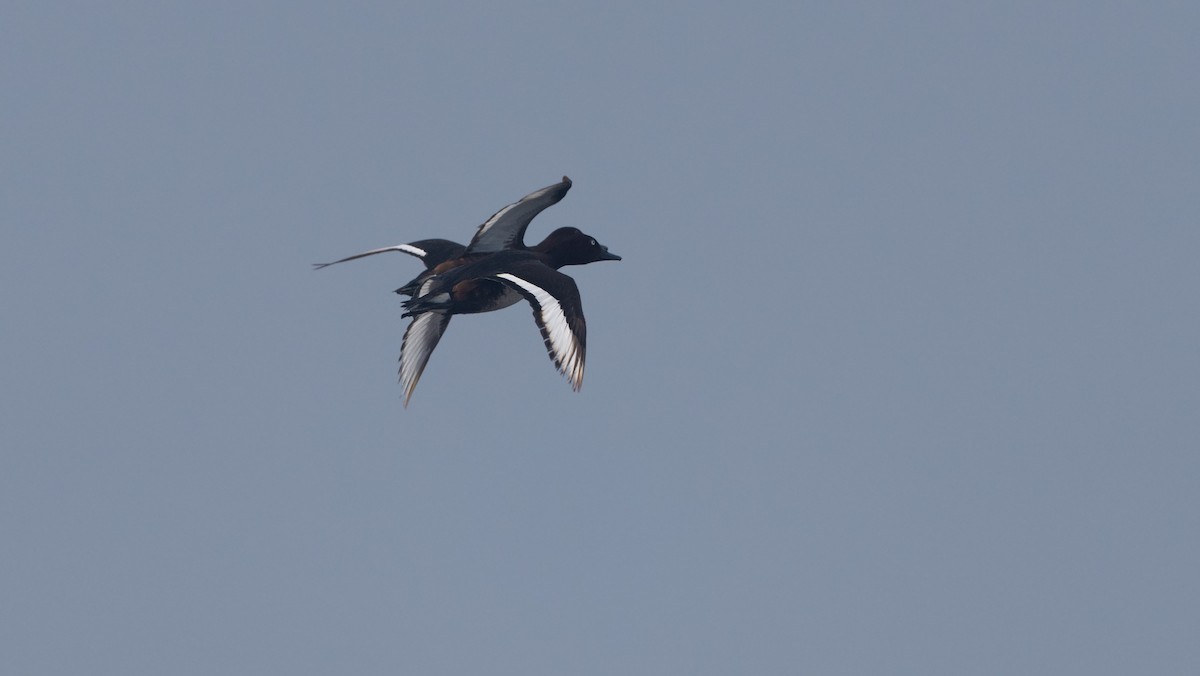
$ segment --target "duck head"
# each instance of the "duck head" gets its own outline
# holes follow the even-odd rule
[[[549,257],[555,268],[567,265],[578,265],[607,260],[622,260],[621,256],[610,252],[606,246],[599,244],[595,238],[573,227],[564,227],[551,232],[542,242],[532,247],[531,250]]]

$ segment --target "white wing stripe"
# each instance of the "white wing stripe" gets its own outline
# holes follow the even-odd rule
[[[421,258],[423,258],[427,255],[427,251],[418,247],[408,244],[401,244],[394,247],[399,250]]]
[[[581,386],[584,370],[583,351],[567,320],[557,299],[545,290],[510,273],[502,273],[497,276],[515,284],[527,292],[538,306],[538,315],[546,344],[557,367],[567,378],[573,389],[578,390]]]
[[[410,254],[423,259],[428,254],[424,249],[407,244],[401,244],[375,249],[357,254],[328,263],[324,263],[314,264],[314,268],[319,269],[343,262],[346,262],[381,253],[393,251],[398,251]]]
[[[504,207],[498,211],[479,228],[477,236],[487,231],[504,215],[519,204],[521,202],[515,202]]]

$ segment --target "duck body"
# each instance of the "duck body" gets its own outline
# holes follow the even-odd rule
[[[560,228],[554,232],[535,250],[507,250],[493,253],[430,278],[419,289],[418,295],[404,303],[404,317],[414,317],[404,337],[401,353],[400,378],[407,403],[433,350],[453,315],[492,311],[511,305],[522,298],[529,302],[550,358],[576,391],[581,388],[586,351],[586,322],[578,289],[574,279],[558,271],[561,267],[622,258],[576,228]]]

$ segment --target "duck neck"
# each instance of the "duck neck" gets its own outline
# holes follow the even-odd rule
[[[556,270],[568,264],[552,251],[548,251],[542,250],[538,245],[529,249],[533,254],[546,265]]]

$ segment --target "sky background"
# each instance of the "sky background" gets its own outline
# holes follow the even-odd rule
[[[8,3],[0,11],[0,340],[0,655],[9,674],[1200,674],[1200,80],[1200,4],[1184,2],[565,3]],[[314,273],[309,264],[425,237],[465,240],[496,209],[567,174],[576,182],[568,197],[533,221],[531,242],[566,224],[591,233],[625,260],[574,268],[589,322],[587,379],[577,395],[552,368],[527,306],[455,320],[405,410],[395,375],[403,323],[394,289],[420,270],[413,258],[388,254]]]

